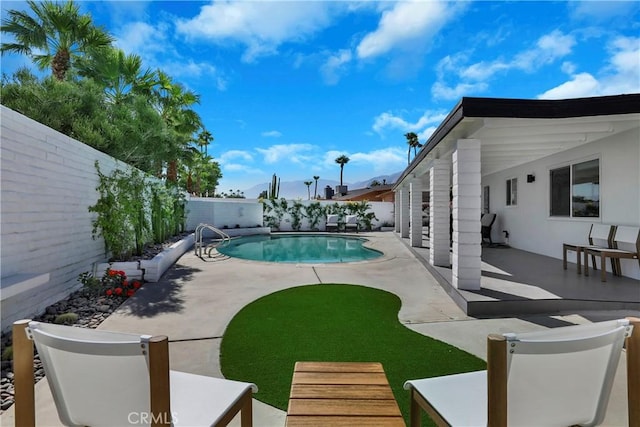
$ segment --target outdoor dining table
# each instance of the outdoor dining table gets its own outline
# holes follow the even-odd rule
[[[359,426],[402,427],[406,426],[381,363],[341,362],[298,362],[295,364],[286,421],[286,427],[307,426],[336,426]]]

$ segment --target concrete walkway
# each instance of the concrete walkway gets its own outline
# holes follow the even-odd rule
[[[370,240],[368,245],[384,252],[384,256],[373,261],[345,264],[331,264],[297,265],[264,263],[234,259],[199,259],[190,251],[180,258],[158,283],[148,283],[131,299],[101,324],[100,329],[157,335],[168,335],[170,339],[171,368],[192,373],[221,377],[219,362],[219,346],[225,328],[236,313],[249,303],[265,295],[294,286],[328,283],[344,283],[364,285],[389,291],[399,296],[403,304],[398,316],[401,322],[417,332],[443,340],[485,359],[485,341],[488,333],[513,331],[522,332],[567,324],[588,322],[587,317],[575,315],[566,316],[478,320],[466,316],[394,233],[360,233]],[[623,369],[619,369],[619,373],[607,415],[606,426],[626,426],[626,388]],[[60,426],[45,379],[36,385],[37,425]],[[254,400],[254,426],[280,427],[284,425],[285,413]],[[2,426],[14,425],[12,408],[3,414],[0,420]],[[606,318],[614,318],[640,314],[636,313],[607,313]],[[239,425],[239,420],[234,420],[234,425]]]

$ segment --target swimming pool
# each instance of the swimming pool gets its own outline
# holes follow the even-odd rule
[[[231,257],[235,257],[249,260],[288,263],[341,263],[367,260],[380,257],[383,253],[363,246],[366,239],[350,236],[322,235],[261,235],[257,236],[249,236],[233,239],[227,246],[218,248],[219,252]]]

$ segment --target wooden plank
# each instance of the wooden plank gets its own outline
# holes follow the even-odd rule
[[[356,426],[361,427],[406,427],[402,417],[372,417],[360,416],[346,417],[324,416],[287,416],[287,427],[352,427]]]
[[[368,399],[394,399],[394,395],[389,386],[385,385],[360,385],[334,384],[328,385],[324,384],[320,385],[316,384],[293,384],[291,388],[290,398],[294,399],[309,398],[321,398]]]
[[[381,363],[377,362],[296,362],[294,370],[297,372],[374,372],[383,373],[384,371]]]
[[[292,381],[293,384],[335,384],[388,385],[387,379],[384,373],[331,373],[309,372],[295,372]]]
[[[360,399],[356,400],[338,399],[290,399],[288,414],[293,415],[355,416],[363,415],[370,416],[402,416],[395,400],[382,400],[376,399],[372,400]]]

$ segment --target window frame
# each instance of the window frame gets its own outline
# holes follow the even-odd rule
[[[549,167],[547,175],[548,180],[547,193],[547,197],[548,207],[547,211],[549,219],[566,220],[578,220],[591,221],[602,218],[602,197],[601,192],[602,188],[602,159],[600,155],[596,155],[573,160],[554,165]],[[577,165],[590,162],[595,160],[598,161],[598,216],[575,216],[574,213],[574,167]],[[569,168],[569,215],[552,215],[552,187],[551,174],[556,171],[564,168]]]
[[[512,177],[505,180],[505,207],[518,207],[518,177]],[[514,185],[515,182],[515,198],[513,189]]]

